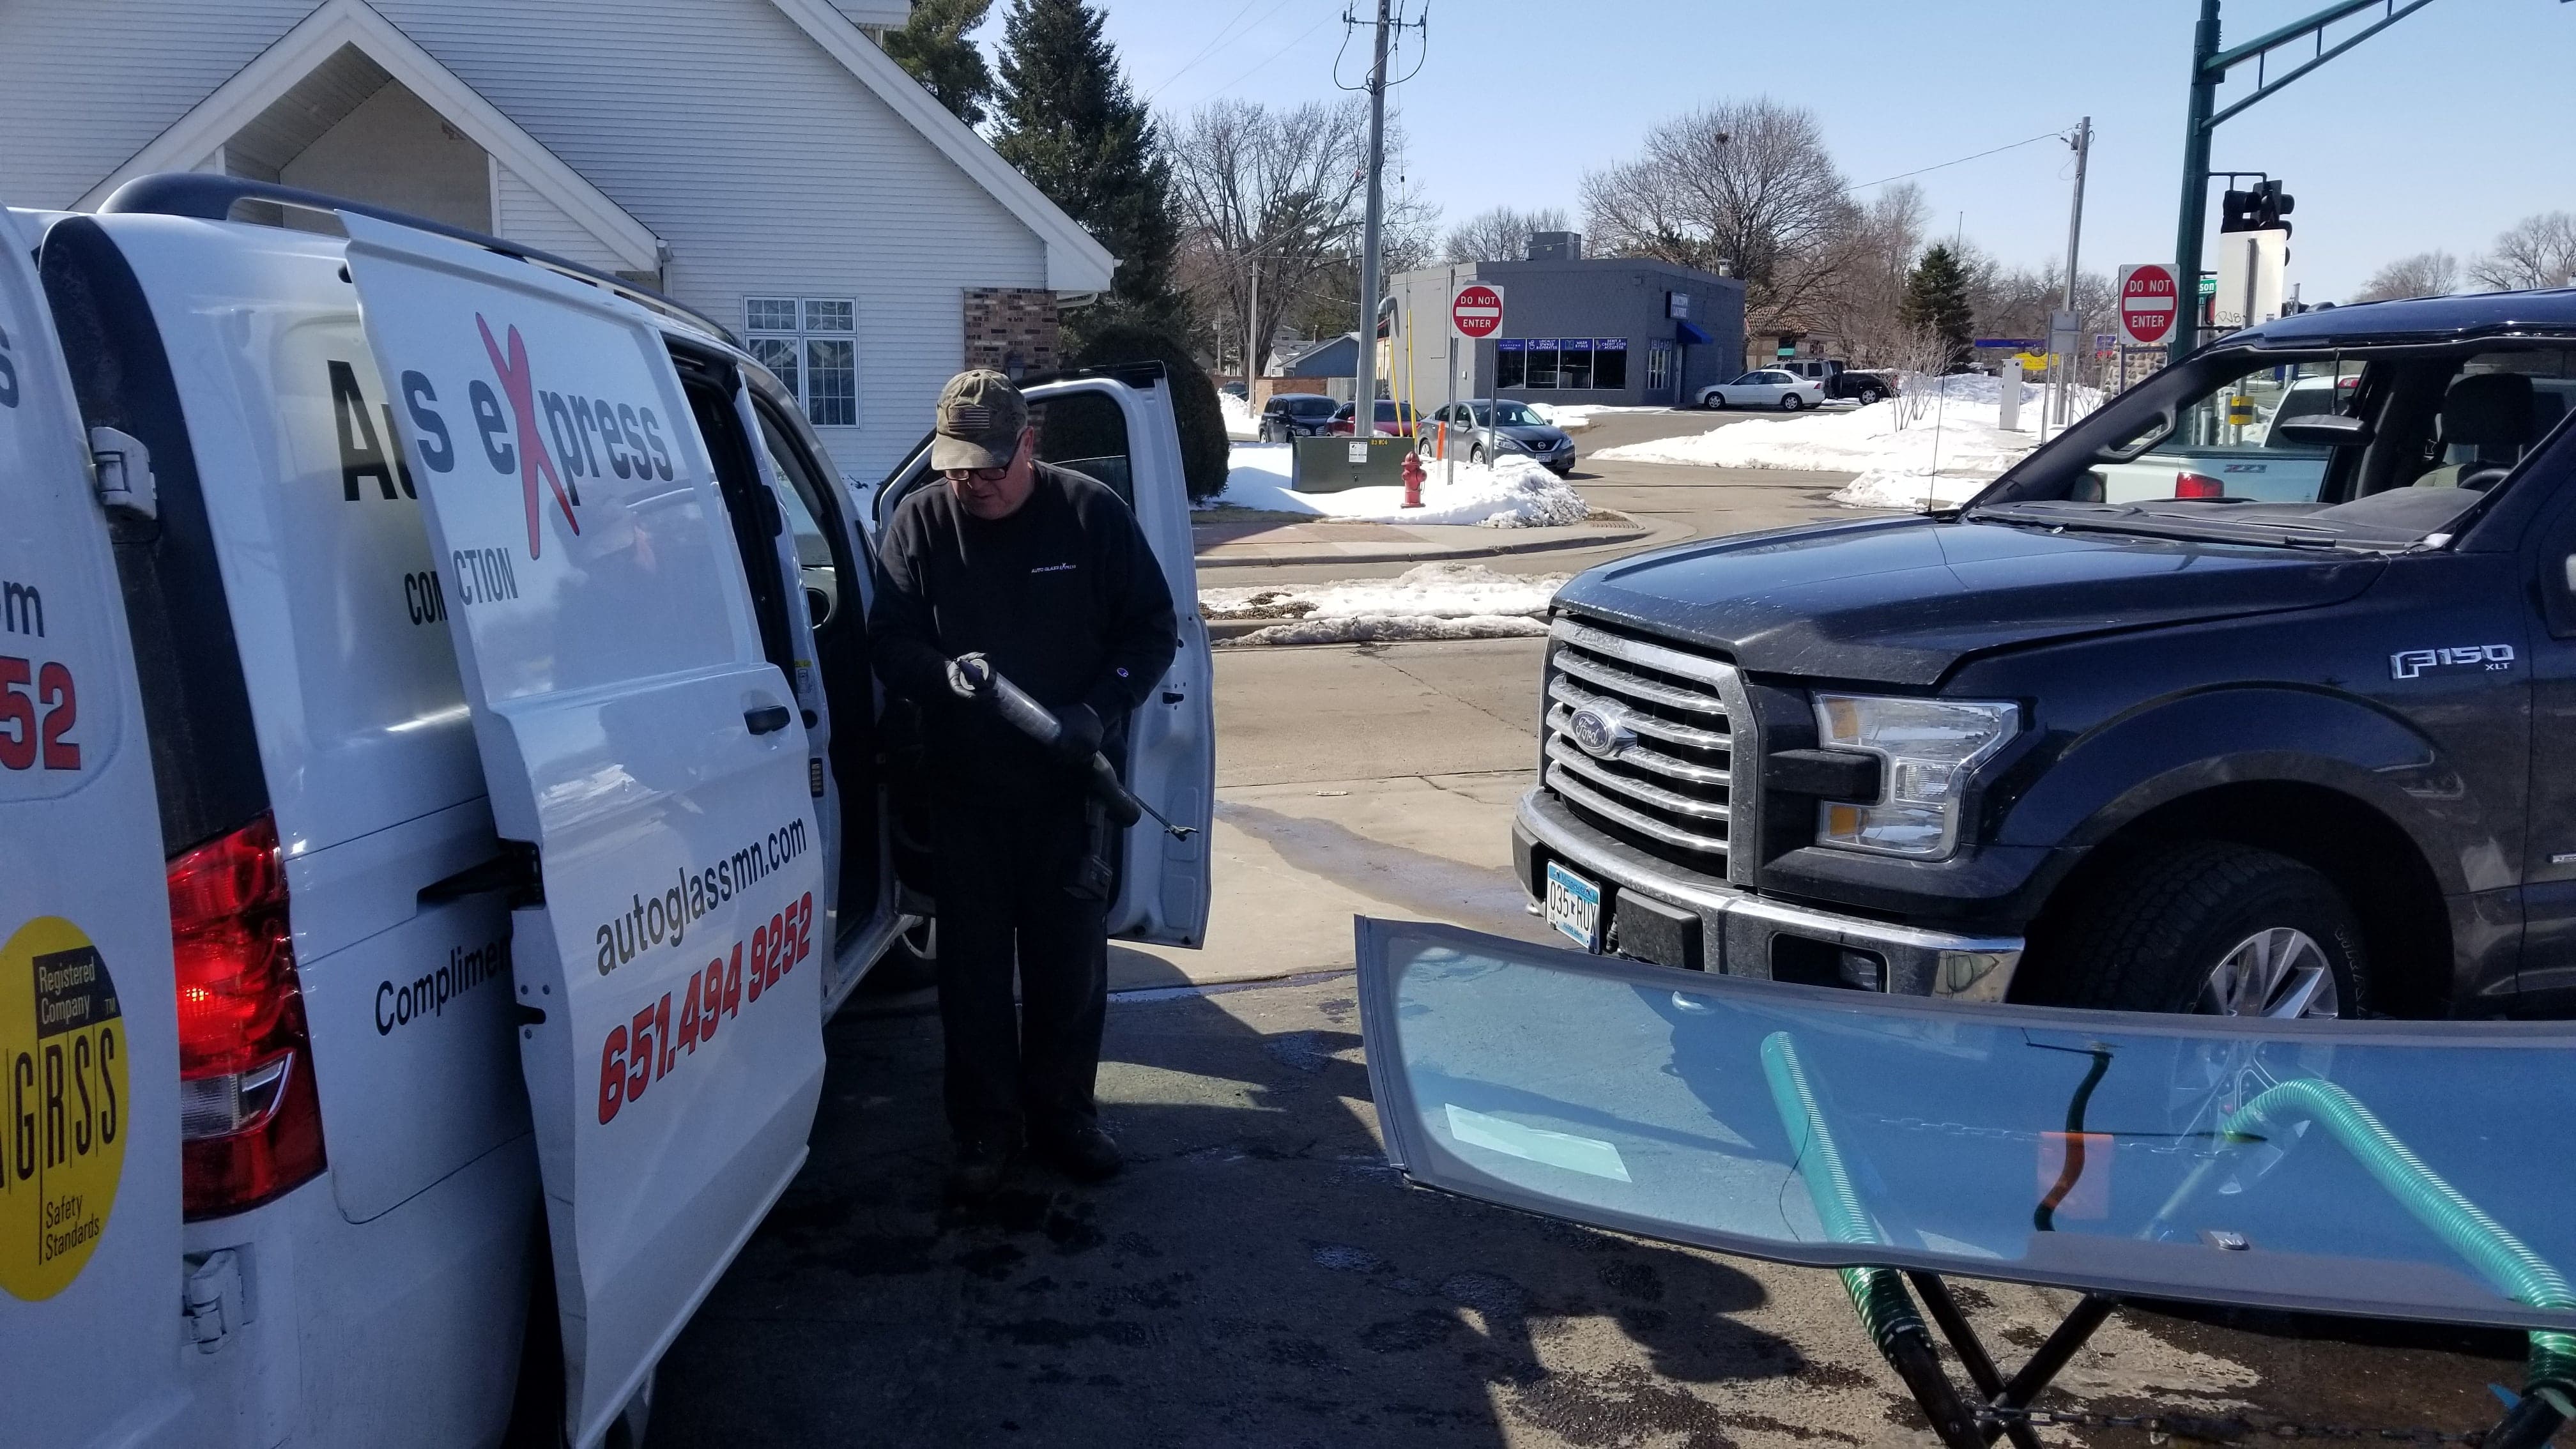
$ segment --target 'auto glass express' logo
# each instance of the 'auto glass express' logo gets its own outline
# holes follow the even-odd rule
[[[475,319],[495,380],[476,378],[465,384],[464,398],[482,454],[495,473],[519,478],[525,506],[529,558],[542,556],[543,483],[572,533],[579,535],[582,478],[673,479],[676,472],[661,420],[651,405],[539,388],[525,341],[515,324],[505,324],[499,336],[480,312]],[[420,461],[431,473],[453,473],[459,453],[436,386],[421,370],[406,370],[398,383]]]

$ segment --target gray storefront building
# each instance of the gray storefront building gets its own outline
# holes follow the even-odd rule
[[[1645,259],[1581,259],[1579,237],[1543,234],[1531,240],[1535,260],[1451,264],[1399,274],[1391,283],[1399,327],[1411,329],[1410,348],[1401,332],[1386,341],[1390,378],[1410,381],[1407,395],[1428,412],[1449,397],[1450,298],[1466,283],[1483,283],[1504,293],[1503,322],[1494,337],[1457,343],[1456,397],[1500,396],[1544,403],[1636,405],[1687,403],[1700,387],[1739,376],[1744,346],[1743,284],[1737,279]]]

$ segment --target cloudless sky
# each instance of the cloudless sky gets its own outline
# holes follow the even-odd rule
[[[1390,93],[1408,136],[1407,173],[1451,223],[1498,204],[1565,207],[1579,230],[1582,173],[1631,156],[1655,122],[1715,101],[1764,95],[1814,111],[1843,174],[1860,184],[2072,126],[2088,113],[2096,127],[2081,245],[2085,270],[2172,257],[2193,0],[1430,0],[1428,47],[1419,75]],[[2388,259],[2438,246],[2467,259],[2528,214],[2576,207],[2576,4],[2557,0],[2438,0],[2219,127],[2211,163],[2281,177],[2297,200],[2289,275],[2310,301],[2340,299]],[[1333,70],[1344,36],[1342,0],[1097,0],[1136,90],[1176,117],[1221,95],[1281,104],[1340,97]],[[2051,139],[1919,176],[1941,234],[1956,229],[2006,263],[2039,265],[2064,254],[2073,159],[2068,147]],[[2228,0],[2221,43],[2233,44],[2321,8],[2325,0]],[[1360,84],[1369,54],[1364,29],[1339,59],[1342,83]],[[2250,65],[2221,92],[2220,105],[2251,87]],[[1427,0],[1403,0],[1404,14],[1419,17]],[[1003,0],[984,36],[998,40]]]

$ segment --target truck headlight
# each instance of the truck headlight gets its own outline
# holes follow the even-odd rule
[[[1819,694],[1814,701],[1823,746],[1877,754],[1882,760],[1880,799],[1871,803],[1822,802],[1819,808],[1818,844],[1884,854],[1937,859],[1951,855],[1957,844],[1961,798],[1972,770],[1999,750],[2018,728],[2018,707],[2013,703],[1851,695]]]

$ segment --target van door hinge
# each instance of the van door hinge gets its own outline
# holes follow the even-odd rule
[[[229,1249],[216,1251],[193,1267],[186,1278],[183,1311],[190,1338],[200,1352],[211,1353],[220,1349],[231,1332],[246,1322],[243,1286],[236,1253]]]
[[[147,446],[128,433],[110,427],[94,427],[89,434],[97,492],[104,506],[147,520],[157,520],[157,489]]]

